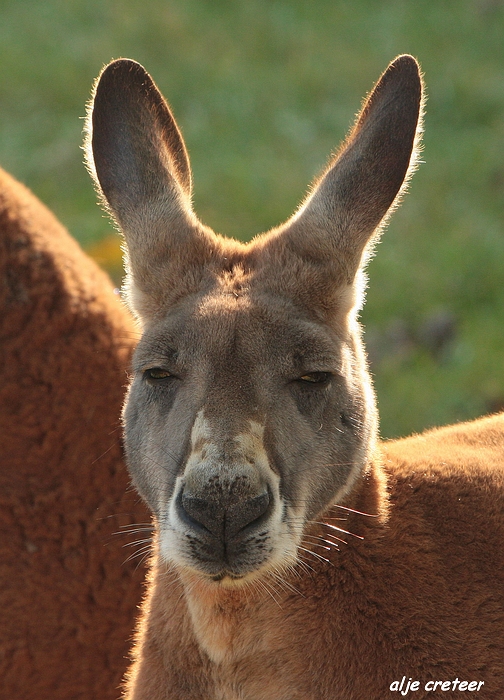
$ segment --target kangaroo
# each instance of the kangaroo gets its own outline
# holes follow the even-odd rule
[[[116,700],[118,685],[128,666],[124,659],[141,595],[142,578],[134,560],[123,566],[127,555],[113,534],[131,522],[141,523],[148,518],[144,504],[133,494],[127,492],[128,478],[123,458],[118,421],[126,372],[138,333],[129,314],[121,306],[106,275],[88,258],[64,228],[29,190],[0,169],[0,629],[0,698],[12,700]]]
[[[245,244],[221,237],[199,222],[191,206],[191,174],[186,147],[169,107],[146,70],[133,60],[119,59],[106,67],[96,83],[87,126],[88,164],[99,194],[126,239],[127,300],[143,326],[123,416],[127,458],[133,482],[153,513],[155,532],[151,568],[124,697],[130,700],[374,700],[408,694],[421,699],[441,690],[444,698],[466,697],[466,692],[497,700],[504,695],[504,414],[394,442],[379,443],[377,411],[357,318],[363,299],[366,263],[391,212],[396,206],[417,163],[423,101],[422,80],[416,59],[402,54],[390,64],[369,95],[350,134],[289,221]]]

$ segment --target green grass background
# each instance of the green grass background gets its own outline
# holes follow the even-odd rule
[[[191,154],[195,185],[195,207],[201,219],[221,233],[246,239],[283,221],[297,205],[311,180],[343,138],[365,94],[395,54],[412,52],[421,61],[429,94],[423,164],[413,180],[410,192],[388,229],[369,270],[370,286],[363,316],[382,417],[382,435],[391,437],[435,425],[469,418],[504,406],[502,359],[504,341],[504,2],[496,0],[242,0],[0,0],[0,164],[28,185],[56,213],[74,235],[118,280],[118,241],[98,207],[79,149],[84,108],[92,82],[104,63],[121,55],[137,59],[148,69],[172,105]]]

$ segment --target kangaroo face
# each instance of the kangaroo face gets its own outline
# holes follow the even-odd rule
[[[365,460],[374,421],[374,408],[363,391],[357,348],[352,334],[341,328],[338,332],[302,313],[286,300],[265,298],[255,287],[252,272],[245,292],[230,292],[231,285],[216,281],[216,289],[182,301],[144,335],[134,359],[135,374],[125,412],[127,456],[134,479],[159,522],[161,553],[165,558],[215,578],[237,578],[294,561],[305,522],[312,519],[332,501],[343,496]]]
[[[161,556],[177,566],[225,583],[247,580],[266,570],[294,564],[305,528],[327,507],[345,496],[364,470],[373,449],[377,427],[375,404],[361,345],[357,315],[363,296],[362,270],[380,230],[414,165],[414,149],[421,103],[421,83],[416,61],[403,55],[390,65],[369,97],[349,137],[296,214],[282,226],[245,245],[219,237],[199,222],[191,208],[191,177],[186,148],[169,108],[145,69],[134,62],[122,59],[109,65],[99,78],[88,122],[88,162],[98,189],[127,240],[127,292],[130,305],[145,328],[134,359],[134,376],[124,414],[126,448],[132,478],[156,516]]]

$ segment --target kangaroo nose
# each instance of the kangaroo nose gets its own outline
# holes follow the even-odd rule
[[[204,497],[183,491],[179,502],[179,514],[193,525],[199,526],[204,528],[215,537],[224,542],[228,541],[240,533],[244,534],[247,527],[257,524],[260,519],[268,510],[270,503],[270,496],[266,487],[263,492],[254,496],[244,496],[238,500],[230,499],[228,495],[222,493],[220,497]]]

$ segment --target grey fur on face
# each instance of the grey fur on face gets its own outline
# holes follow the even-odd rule
[[[306,523],[347,494],[373,453],[377,429],[376,409],[356,318],[363,297],[363,269],[381,227],[396,203],[414,166],[421,101],[421,81],[415,59],[403,55],[388,67],[366,103],[351,134],[298,211],[287,223],[246,245],[219,237],[198,221],[190,206],[191,180],[187,152],[168,105],[145,70],[133,61],[119,60],[106,67],[98,82],[88,124],[89,166],[101,194],[126,239],[129,303],[145,328],[135,356],[133,380],[124,414],[126,447],[132,479],[157,518],[160,553],[167,561],[214,579],[249,579],[269,568],[293,565]]]

